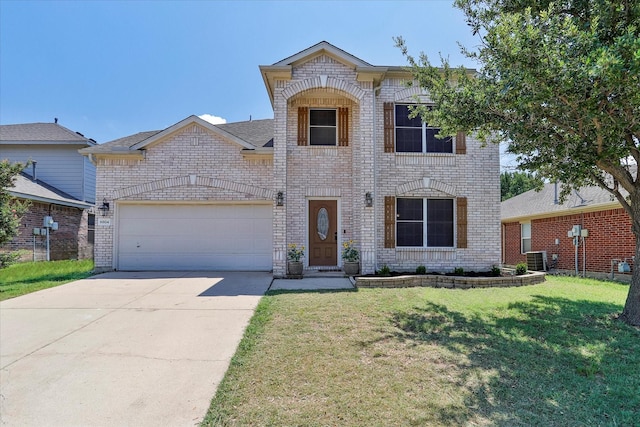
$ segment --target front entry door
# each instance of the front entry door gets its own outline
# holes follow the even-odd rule
[[[337,200],[309,200],[309,266],[337,266]]]

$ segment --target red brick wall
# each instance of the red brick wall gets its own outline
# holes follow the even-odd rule
[[[515,265],[521,262],[525,262],[526,258],[524,254],[521,254],[521,230],[520,223],[516,222],[502,224],[502,243],[503,247],[502,250],[503,264],[511,265]]]
[[[586,271],[595,272],[609,273],[611,269],[611,259],[618,259],[631,258],[635,252],[635,240],[631,230],[631,221],[623,208],[607,210],[533,220],[531,221],[532,235],[532,251],[546,251],[549,263],[554,253],[559,255],[558,268],[562,270],[575,270],[575,248],[571,238],[567,237],[567,232],[575,225],[580,225],[589,232],[589,236],[585,238],[586,256]],[[525,260],[525,256],[520,253],[520,223],[504,223],[503,228],[503,263],[512,265]],[[583,246],[578,246],[578,267],[581,272],[583,268]],[[555,244],[555,239],[559,239],[559,245]]]
[[[28,211],[22,218],[19,234],[3,248],[12,251],[21,249],[29,252],[22,260],[34,260],[34,251],[36,260],[46,260],[46,236],[37,236],[33,235],[33,228],[42,228],[44,216],[51,215],[56,223],[58,221],[59,229],[55,231],[50,231],[50,260],[89,258],[93,258],[93,245],[88,242],[87,224],[88,212],[77,208],[59,206],[36,202],[32,202]],[[35,237],[35,252],[34,250],[34,237]]]

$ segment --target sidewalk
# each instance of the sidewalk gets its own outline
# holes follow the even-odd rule
[[[269,289],[270,290],[330,290],[355,289],[354,285],[350,277],[304,277],[301,279],[274,279]]]

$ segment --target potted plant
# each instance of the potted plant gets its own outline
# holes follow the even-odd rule
[[[350,240],[343,243],[342,257],[343,261],[343,269],[346,275],[351,276],[357,275],[359,271],[359,252],[354,246],[353,240]]]
[[[303,268],[303,264],[302,260],[304,256],[304,251],[305,247],[303,246],[298,247],[296,243],[291,243],[293,244],[289,244],[288,249],[287,255],[288,261],[287,265],[288,267],[288,274],[291,276],[302,276]]]

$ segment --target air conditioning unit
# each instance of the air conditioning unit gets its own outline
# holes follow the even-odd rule
[[[533,271],[547,271],[547,256],[546,251],[532,251],[530,252],[526,252],[527,266],[528,270]]]

